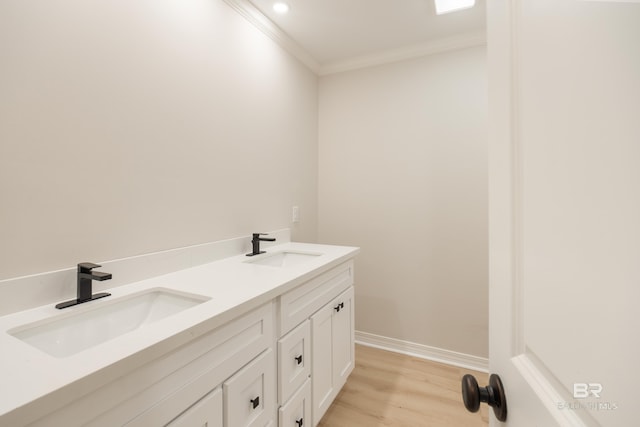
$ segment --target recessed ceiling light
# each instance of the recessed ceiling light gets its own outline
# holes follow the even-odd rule
[[[282,2],[278,2],[273,5],[273,9],[276,13],[283,14],[287,13],[289,10],[290,9],[288,4]]]
[[[435,2],[436,14],[440,15],[451,12],[469,8],[473,7],[475,3],[475,0],[434,0]]]

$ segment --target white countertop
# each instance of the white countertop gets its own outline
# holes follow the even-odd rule
[[[240,255],[107,290],[112,296],[61,310],[56,309],[53,304],[27,310],[0,317],[0,425],[15,425],[27,411],[45,412],[85,394],[163,354],[174,349],[252,309],[261,305],[317,275],[352,258],[359,252],[358,248],[292,242],[271,247],[263,257],[278,251],[308,251],[322,254],[303,263],[283,268],[273,267],[246,262],[255,259]],[[6,333],[18,326],[76,311],[91,309],[116,298],[156,287],[168,288],[209,297],[208,301],[65,358],[53,357]]]

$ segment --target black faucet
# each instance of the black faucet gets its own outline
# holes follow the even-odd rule
[[[260,251],[260,241],[276,241],[276,239],[274,238],[263,238],[259,236],[265,235],[269,235],[266,233],[253,233],[252,244],[252,253],[246,254],[246,256],[252,256],[260,254],[265,253],[265,251]]]
[[[77,264],[77,299],[71,300],[57,304],[56,308],[61,309],[112,295],[109,293],[102,293],[92,294],[92,281],[95,280],[102,281],[112,279],[112,274],[94,271],[91,270],[102,266],[92,263],[86,262]]]

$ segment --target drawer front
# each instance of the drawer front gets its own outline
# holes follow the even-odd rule
[[[297,391],[293,396],[286,404],[279,408],[279,427],[311,427],[311,381],[308,377],[303,385]]]
[[[332,269],[280,296],[279,301],[280,325],[280,335],[283,335],[309,317],[315,312],[353,284],[353,261],[349,261]]]
[[[307,379],[310,375],[311,371],[310,346],[310,321],[306,320],[301,324],[278,341],[278,371],[279,375],[278,388],[278,402],[283,403],[287,401],[290,397]]]
[[[218,388],[207,395],[170,423],[166,427],[191,427],[195,426],[218,427],[223,427],[223,413],[222,392],[221,388]]]
[[[224,398],[225,427],[263,427],[272,421],[275,411],[275,368],[273,351],[268,349],[223,384]]]

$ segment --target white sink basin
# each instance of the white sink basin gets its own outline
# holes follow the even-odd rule
[[[114,338],[202,303],[210,299],[203,296],[179,292],[163,288],[153,288],[146,291],[110,300],[100,300],[101,304],[91,307],[95,302],[75,306],[76,310],[83,310],[62,314],[52,319],[46,319],[12,329],[8,332],[13,336],[55,357],[66,357]]]
[[[270,253],[258,256],[246,262],[273,267],[280,267],[285,268],[301,264],[309,261],[321,255],[320,253],[289,251],[282,251],[278,252]]]

